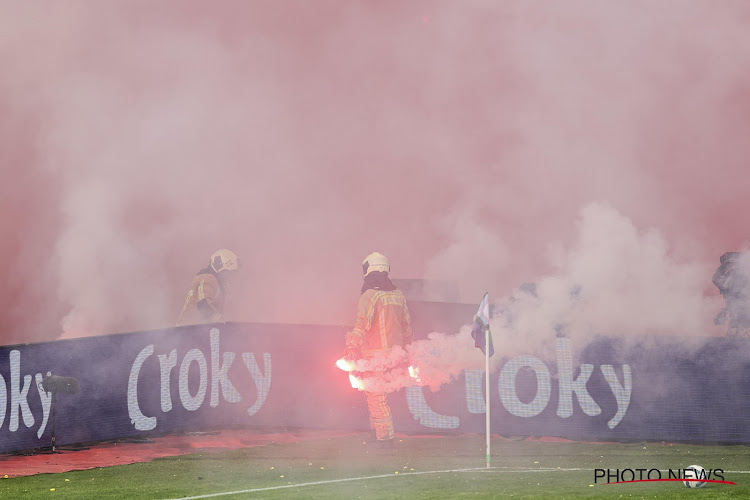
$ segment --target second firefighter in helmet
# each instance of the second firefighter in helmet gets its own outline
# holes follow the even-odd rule
[[[194,277],[190,288],[187,293],[182,310],[177,321],[177,326],[192,324],[199,324],[220,322],[224,321],[224,308],[228,283],[231,279],[233,274],[240,268],[240,262],[238,258],[231,250],[222,249],[215,252],[210,258],[209,265],[199,271]]]
[[[364,276],[354,328],[346,334],[346,343],[345,356],[348,360],[369,359],[388,356],[394,346],[404,346],[410,343],[413,338],[408,307],[404,295],[392,282],[389,277],[390,265],[386,256],[378,252],[373,252],[366,257],[362,263]],[[394,437],[394,430],[391,412],[385,393],[364,391],[370,416],[370,426],[375,432],[377,442],[383,445],[392,445]],[[382,377],[383,373],[374,372],[374,377]]]

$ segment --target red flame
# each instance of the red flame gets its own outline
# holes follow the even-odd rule
[[[421,380],[419,376],[419,369],[415,367],[410,365],[408,368],[409,375],[417,382],[420,384]]]
[[[362,389],[363,385],[362,381],[353,375],[351,372],[354,371],[354,364],[348,361],[344,358],[341,358],[335,363],[338,368],[344,371],[349,372],[349,379],[352,387],[356,389]]]
[[[346,358],[342,358],[336,361],[336,366],[340,369],[344,371],[350,372],[354,370],[354,365],[350,362],[345,359]]]
[[[361,389],[363,386],[362,381],[360,380],[350,373],[349,375],[349,379],[352,387],[356,389]]]

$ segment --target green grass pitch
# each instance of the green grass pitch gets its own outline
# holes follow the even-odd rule
[[[365,435],[279,444],[211,453],[202,453],[158,459],[150,462],[63,473],[0,479],[0,498],[89,499],[255,498],[274,499],[361,499],[414,498],[614,499],[693,499],[750,498],[750,455],[746,446],[712,446],[654,443],[606,444],[578,443],[557,443],[493,438],[491,468],[486,469],[484,436],[470,435],[431,437],[400,437],[394,450],[374,449],[364,444]],[[681,482],[647,482],[616,484],[595,483],[594,469],[658,469],[664,471],[686,467],[694,463],[708,469],[723,469],[724,479],[737,485],[709,483],[700,488],[687,489]]]

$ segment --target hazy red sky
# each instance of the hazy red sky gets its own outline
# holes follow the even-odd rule
[[[522,283],[561,272],[580,277],[593,241],[621,241],[612,231],[626,231],[631,245],[658,246],[653,263],[692,269],[690,286],[712,295],[711,275],[722,252],[746,246],[750,112],[750,3],[743,1],[464,1],[460,2],[332,1],[299,2],[203,1],[2,1],[0,7],[0,164],[3,175],[0,202],[2,276],[0,342],[15,343],[57,338],[65,327],[74,335],[156,328],[173,324],[191,277],[217,248],[231,248],[247,263],[229,311],[232,320],[351,324],[360,286],[360,259],[375,249],[390,256],[394,277],[458,280],[464,302],[478,301],[486,290],[499,299]],[[622,266],[637,265],[638,250]]]

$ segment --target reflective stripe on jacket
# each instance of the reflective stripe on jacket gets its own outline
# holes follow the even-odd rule
[[[410,323],[410,317],[406,301],[402,292],[398,289],[390,291],[368,289],[360,297],[357,316],[353,330],[346,335],[346,344],[348,348],[360,349],[364,355],[376,351],[389,350],[395,345],[405,346],[413,340],[413,334]]]
[[[190,289],[187,294],[183,307],[176,324],[178,326],[193,324],[198,324],[219,322],[223,321],[223,314],[225,295],[223,290],[216,276],[210,273],[202,273],[195,276]]]

